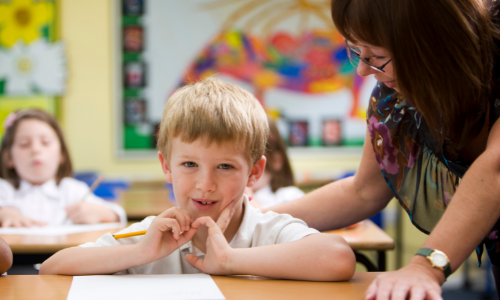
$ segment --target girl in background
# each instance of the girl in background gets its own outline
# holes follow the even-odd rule
[[[267,159],[266,165],[264,173],[257,183],[252,187],[250,191],[246,190],[248,195],[253,193],[253,201],[251,201],[252,206],[259,208],[264,208],[297,199],[303,196],[304,192],[299,189],[295,186],[293,173],[290,164],[287,154],[287,148],[273,119],[268,116],[268,120],[270,131],[270,135],[267,142],[265,155]]]
[[[36,109],[26,109],[9,115],[4,123],[5,133],[0,150],[0,227],[30,227],[34,225],[60,225],[69,220],[73,223],[86,224],[104,222],[126,222],[125,212],[119,205],[107,202],[88,192],[89,188],[85,183],[72,178],[72,166],[69,154],[60,128],[55,118],[46,112]]]

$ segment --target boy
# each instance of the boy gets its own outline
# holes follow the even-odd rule
[[[158,156],[167,181],[173,184],[175,198],[179,207],[168,209],[157,217],[150,217],[125,229],[121,233],[148,230],[145,235],[116,240],[110,233],[104,235],[95,242],[60,251],[43,263],[39,274],[87,275],[92,274],[154,274],[205,273],[217,275],[236,274],[249,274],[277,278],[320,281],[349,280],[355,272],[355,257],[347,243],[339,236],[319,233],[315,229],[311,229],[301,220],[271,212],[264,214],[250,206],[248,198],[243,193],[246,187],[251,187],[260,177],[264,171],[266,160],[263,155],[269,130],[266,115],[260,103],[249,93],[234,85],[226,83],[214,78],[208,78],[201,82],[181,88],[170,97],[164,110],[160,127],[158,145]]]

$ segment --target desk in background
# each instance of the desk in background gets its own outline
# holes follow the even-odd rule
[[[121,205],[124,209],[128,218],[131,220],[141,220],[149,216],[157,216],[167,209],[175,206],[175,202],[171,198],[171,191],[165,188],[165,182],[152,182],[150,183],[132,183],[129,190],[122,190],[118,191],[118,199],[117,203]]]
[[[349,229],[345,228],[336,230],[326,231],[323,233],[331,233],[339,235],[343,237],[354,251],[356,255],[356,260],[366,266],[369,271],[386,271],[386,250],[393,250],[395,247],[394,240],[389,236],[379,227],[369,220],[365,220],[355,227]],[[377,252],[378,260],[377,267],[375,267],[371,261],[359,252],[356,252],[359,250],[372,250]]]
[[[47,236],[25,235],[0,235],[1,238],[5,240],[11,249],[14,255],[19,254],[46,254],[51,255],[60,250],[71,247],[74,247],[84,243],[97,240],[101,236],[109,232],[113,234],[121,230],[122,229],[117,228],[79,233],[57,236]]]
[[[19,235],[0,235],[7,243],[10,247],[15,257],[15,263],[38,263],[60,250],[96,240],[107,232],[115,233],[121,230],[117,228],[104,230],[58,236],[41,236]],[[394,241],[382,230],[371,221],[365,220],[356,227],[349,229],[344,229],[328,231],[325,233],[333,233],[342,236],[348,243],[355,252],[357,261],[366,266],[369,271],[385,271],[386,261],[386,256],[385,251],[394,249]],[[366,257],[356,251],[358,250],[370,250],[377,251],[378,257],[378,268],[373,265]],[[34,261],[21,259],[29,256],[33,257]],[[36,255],[42,255],[37,258]]]
[[[337,299],[360,300],[364,299],[364,294],[369,285],[376,277],[377,273],[358,272],[349,282],[317,282],[267,279],[262,277],[246,276],[211,276],[227,300],[245,299],[278,300],[283,299],[287,300],[304,299]],[[0,277],[0,290],[2,294],[2,300],[66,300],[72,281],[72,276],[50,275],[9,275]]]

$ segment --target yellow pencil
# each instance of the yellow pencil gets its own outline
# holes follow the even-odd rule
[[[122,234],[114,235],[112,236],[116,239],[124,238],[129,237],[137,236],[146,234],[147,230],[143,230],[143,231],[134,232]]]

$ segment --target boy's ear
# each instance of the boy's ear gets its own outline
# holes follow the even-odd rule
[[[160,151],[158,151],[158,157],[162,167],[162,170],[168,183],[172,183],[172,174],[169,166],[168,165],[168,161],[167,163],[166,159]]]
[[[254,165],[251,170],[247,183],[246,187],[251,187],[259,180],[263,173],[265,169],[266,163],[266,157],[263,155]]]

